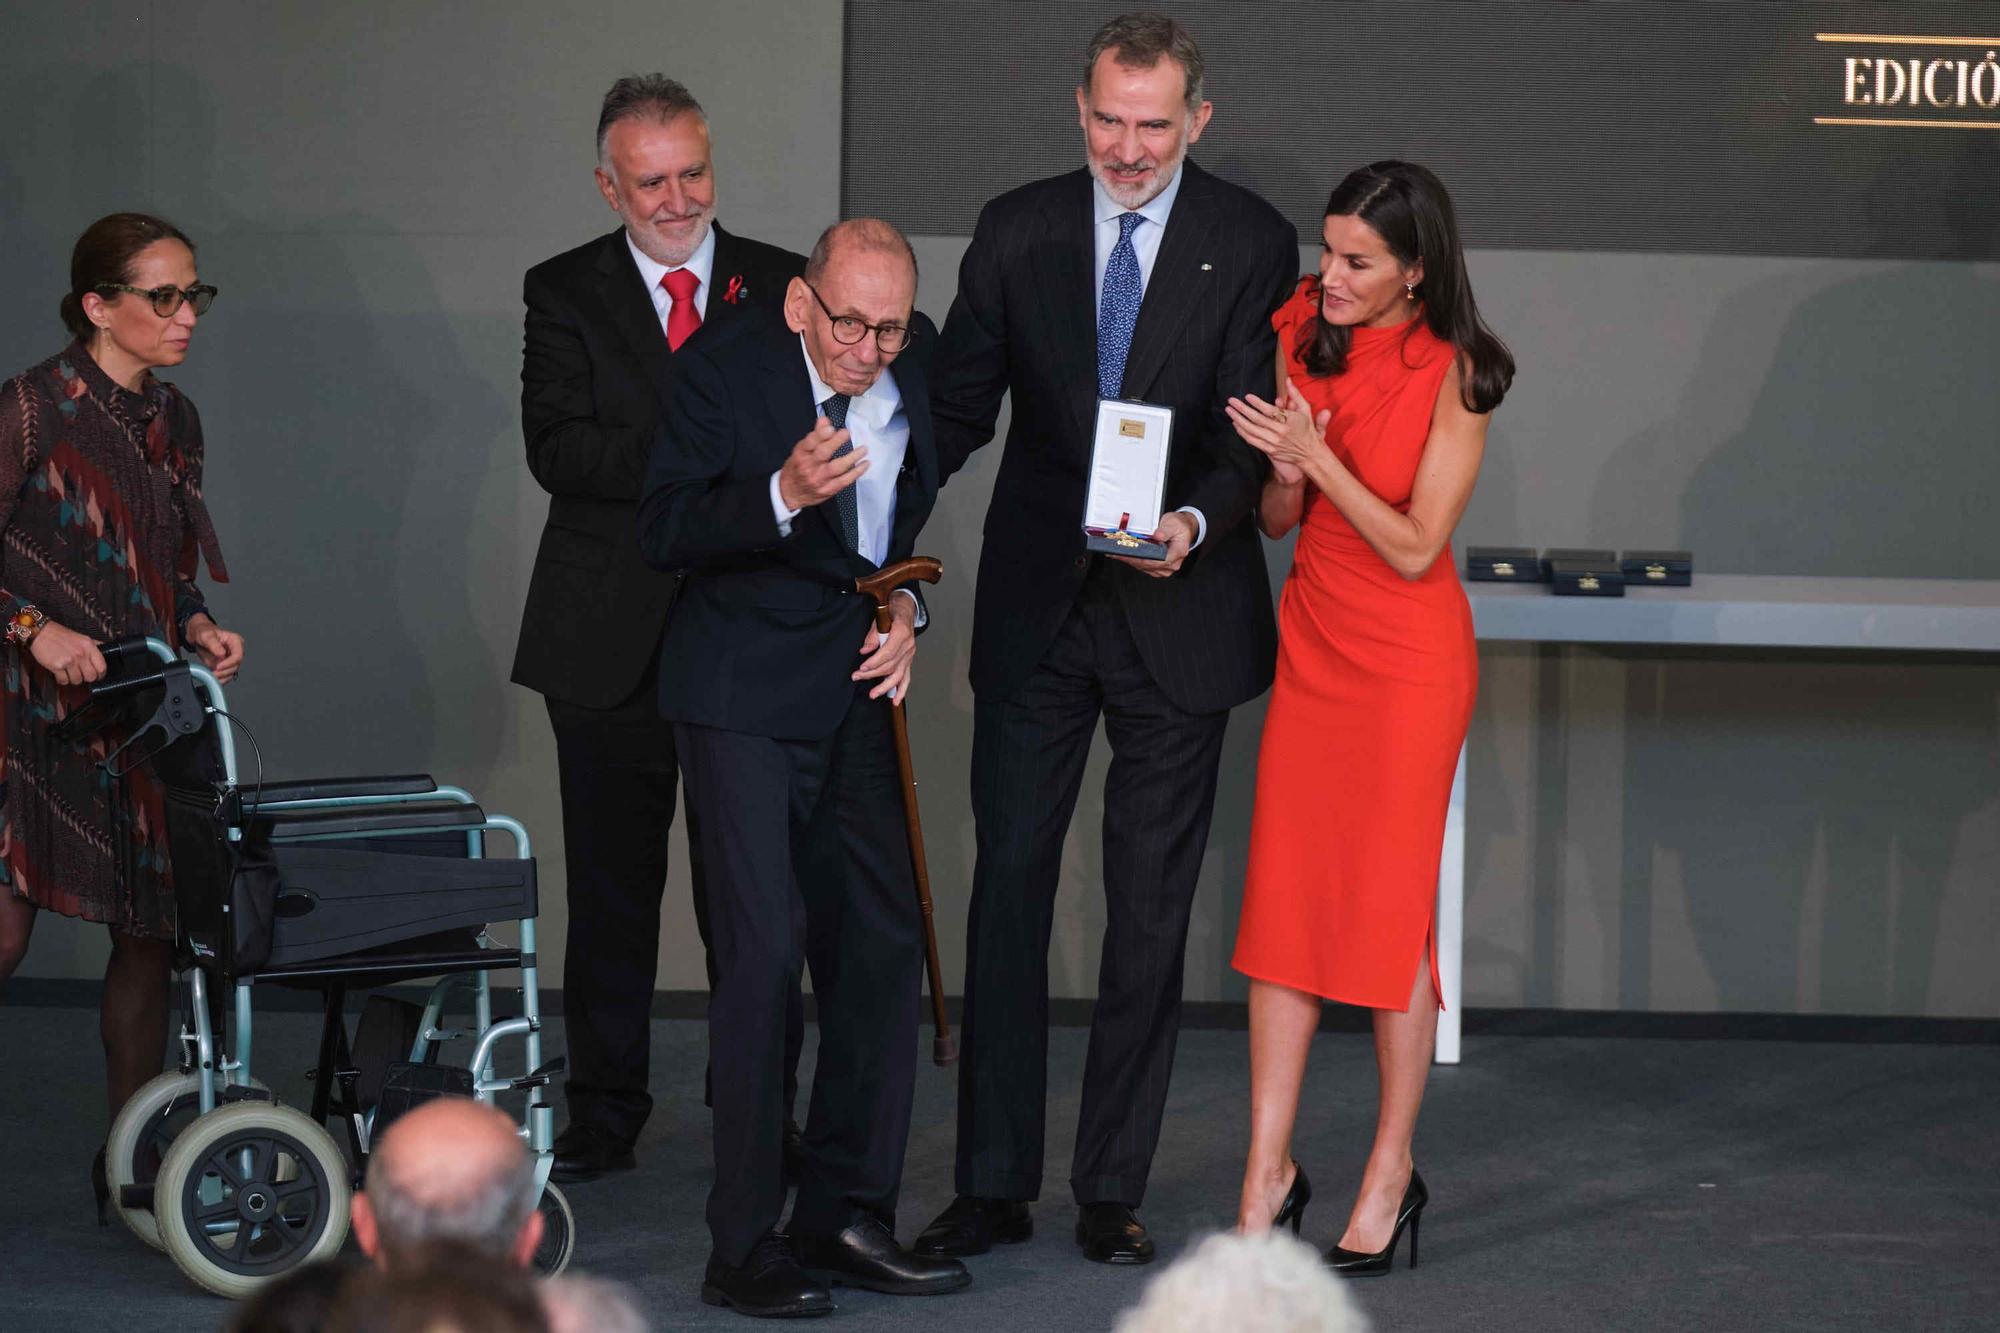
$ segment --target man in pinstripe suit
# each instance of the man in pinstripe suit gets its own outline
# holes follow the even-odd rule
[[[1112,747],[1103,832],[1107,923],[1071,1179],[1083,1252],[1096,1261],[1146,1263],[1154,1248],[1137,1216],[1157,1139],[1178,1026],[1186,929],[1210,820],[1227,711],[1267,689],[1275,666],[1275,630],[1264,564],[1251,518],[1262,481],[1262,460],[1236,440],[1222,409],[1229,395],[1269,394],[1277,350],[1269,319],[1297,276],[1297,233],[1269,204],[1184,159],[1208,120],[1200,52],[1183,28],[1158,14],[1114,18],[1091,41],[1077,98],[1089,168],[1030,184],[990,201],[979,218],[938,352],[932,399],[941,469],[947,478],[993,436],[1002,395],[1012,393],[1012,421],[984,530],[970,670],[976,701],[972,786],[979,847],[968,935],[955,1201],[918,1239],[919,1253],[964,1255],[1028,1237],[1042,1180],[1046,1082],[1047,957],[1062,845],[1100,716]],[[1080,523],[1098,398],[1139,398],[1175,409],[1162,561],[1087,555]]]

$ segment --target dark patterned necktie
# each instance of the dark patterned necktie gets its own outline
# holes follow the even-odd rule
[[[859,552],[858,500],[855,483],[847,486],[833,497],[840,532],[846,549]],[[849,395],[836,393],[830,396],[821,407],[822,414],[837,431],[845,427],[850,401]],[[836,458],[852,453],[853,444],[851,439],[843,442],[832,456]]]
[[[1131,238],[1143,215],[1130,211],[1120,216],[1120,236],[1108,258],[1101,295],[1098,332],[1099,392],[1102,399],[1120,398],[1124,371],[1143,294],[1142,276]]]

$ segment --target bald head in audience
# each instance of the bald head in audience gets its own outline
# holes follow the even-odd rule
[[[532,1161],[512,1120],[492,1107],[465,1098],[447,1097],[422,1104],[394,1121],[371,1149],[364,1188],[352,1201],[353,1230],[362,1249],[381,1268],[397,1267],[431,1242],[460,1242],[519,1269],[529,1268],[543,1232]]]

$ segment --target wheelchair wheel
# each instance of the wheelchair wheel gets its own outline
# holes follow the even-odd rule
[[[176,1137],[196,1118],[199,1108],[199,1075],[166,1072],[143,1085],[121,1109],[106,1140],[106,1169],[113,1209],[129,1229],[144,1242],[157,1249],[162,1247],[157,1221],[151,1208],[127,1208],[122,1205],[122,1186],[154,1184],[162,1162]],[[268,1092],[261,1082],[251,1079],[250,1086]]]
[[[270,1103],[246,1102],[221,1108],[192,1122],[174,1142],[160,1168],[155,1188],[155,1213],[164,1249],[190,1278],[211,1293],[238,1299],[297,1266],[335,1255],[347,1234],[351,1193],[349,1167],[333,1138],[304,1112]]]
[[[555,1184],[547,1184],[537,1207],[544,1221],[542,1238],[533,1257],[533,1268],[541,1277],[552,1277],[564,1271],[573,1256],[575,1244],[575,1223],[572,1209],[562,1191]]]

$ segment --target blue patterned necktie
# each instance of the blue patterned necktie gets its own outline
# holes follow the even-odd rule
[[[1125,212],[1120,218],[1120,236],[1108,258],[1101,295],[1098,330],[1099,388],[1100,399],[1120,398],[1124,371],[1143,294],[1141,273],[1131,237],[1143,217],[1138,212]]]
[[[833,498],[842,539],[848,550],[859,552],[858,501],[855,484],[850,484]],[[837,431],[845,427],[850,403],[850,395],[835,393],[828,398],[822,406],[822,413]],[[847,441],[842,443],[832,456],[838,458],[853,451],[852,437]]]

